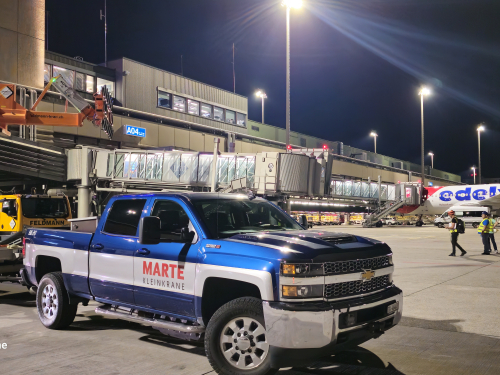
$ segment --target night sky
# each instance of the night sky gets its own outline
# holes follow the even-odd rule
[[[379,153],[420,164],[420,104],[418,89],[421,84],[428,84],[434,92],[425,103],[426,150],[435,152],[435,168],[463,175],[477,162],[477,124],[485,122],[487,130],[481,137],[483,177],[499,177],[500,107],[500,1],[474,0],[304,0],[302,9],[291,12],[291,124],[292,130],[373,151],[373,139],[368,135],[373,129],[379,133],[377,148]],[[260,100],[253,95],[258,87],[266,91],[266,123],[285,128],[285,10],[278,0],[108,0],[108,60],[125,57],[176,73],[181,73],[181,54],[184,60],[184,76],[232,91],[232,42],[236,47],[236,93],[249,97],[249,119],[261,121]],[[104,25],[99,19],[99,10],[104,8],[104,0],[45,0],[49,13],[49,50],[70,56],[81,56],[86,61],[101,64],[104,60]]]

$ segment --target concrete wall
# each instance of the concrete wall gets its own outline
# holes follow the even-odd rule
[[[43,76],[45,32],[45,0],[0,0],[0,81],[4,81],[16,83],[39,88],[43,87]]]

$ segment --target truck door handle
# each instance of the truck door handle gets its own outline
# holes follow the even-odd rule
[[[102,250],[104,247],[105,246],[99,243],[96,244],[92,245],[92,248],[95,250]]]
[[[139,250],[138,248],[137,253],[142,255],[146,255],[150,254],[150,251],[148,249],[142,248],[140,249]]]

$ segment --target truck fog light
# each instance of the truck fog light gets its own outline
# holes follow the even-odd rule
[[[288,286],[284,285],[282,288],[282,296],[285,298],[317,298],[323,296],[323,285],[306,285]]]
[[[351,313],[346,314],[345,319],[345,323],[347,327],[354,326],[357,322],[357,313],[355,312]]]
[[[390,315],[398,311],[399,309],[399,302],[395,302],[387,307],[387,314]]]

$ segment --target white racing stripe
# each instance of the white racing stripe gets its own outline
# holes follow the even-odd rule
[[[243,244],[260,246],[275,249],[281,251],[285,253],[297,253],[302,254],[302,252],[288,248],[284,246],[279,246],[256,242],[247,241],[235,239],[231,239],[227,238],[229,239],[225,239],[225,241],[243,243]]]
[[[305,246],[314,249],[322,249],[330,247],[327,245],[318,244],[310,241],[301,239],[296,237],[286,237],[277,235],[267,234],[266,234],[264,238],[268,238],[287,242]]]

